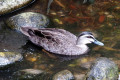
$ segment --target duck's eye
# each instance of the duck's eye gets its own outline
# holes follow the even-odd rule
[[[94,37],[88,36],[86,37],[88,38],[92,38]]]

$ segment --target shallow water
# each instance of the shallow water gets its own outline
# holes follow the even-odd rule
[[[90,18],[90,20],[84,19],[83,20],[81,19],[78,21],[74,21],[72,22],[63,18],[63,17],[51,15],[49,15],[49,18],[53,19],[53,23],[48,27],[62,28],[71,32],[77,36],[83,31],[89,31],[93,32],[97,39],[105,44],[106,45],[102,47],[94,45],[90,45],[90,47],[91,51],[87,54],[82,56],[73,56],[75,57],[67,56],[62,56],[51,54],[46,52],[41,48],[31,43],[26,36],[25,36],[19,32],[12,30],[6,25],[1,21],[0,30],[0,51],[10,51],[17,52],[21,53],[24,57],[22,60],[17,62],[6,69],[1,69],[0,72],[0,80],[6,80],[10,79],[12,80],[13,78],[12,74],[17,71],[24,69],[30,69],[28,68],[37,69],[43,70],[49,73],[50,75],[52,75],[47,77],[52,77],[55,73],[66,69],[71,71],[74,75],[84,74],[87,72],[89,65],[83,63],[88,63],[93,61],[94,60],[99,57],[106,57],[111,59],[117,64],[120,70],[120,22],[119,24],[120,18],[120,14],[118,14],[119,12],[113,10],[112,8],[113,12],[110,10],[108,10],[104,11],[104,13],[107,12],[110,14],[105,15],[105,20],[102,21],[98,19],[100,19],[100,15],[96,14],[97,15],[94,15],[95,20],[94,20],[93,24]],[[63,22],[61,25],[60,23],[55,21],[54,19],[57,19],[63,21]],[[102,9],[101,11],[95,13],[97,13],[103,12],[103,10]],[[114,16],[113,18],[107,17],[109,16]],[[66,16],[66,17],[70,17],[71,15],[70,16]],[[117,6],[117,5],[118,4],[114,5]]]

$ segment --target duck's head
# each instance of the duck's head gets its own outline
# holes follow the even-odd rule
[[[84,32],[83,32],[78,36],[77,43],[78,46],[82,44],[84,45],[92,43],[102,46],[104,46],[104,44],[96,39],[95,38],[91,32],[86,31]]]

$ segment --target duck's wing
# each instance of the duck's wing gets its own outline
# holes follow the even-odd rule
[[[63,39],[67,40],[66,39],[75,44],[76,44],[77,37],[73,34],[63,29],[51,28],[41,28],[41,29],[29,27],[21,27],[21,32],[27,36],[31,37],[31,36],[35,35],[41,37],[42,38],[51,39],[55,39],[53,40],[57,39],[58,39],[58,40],[63,38]]]

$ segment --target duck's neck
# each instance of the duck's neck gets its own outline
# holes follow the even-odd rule
[[[89,51],[89,47],[88,46],[84,44],[79,44],[81,45],[75,45],[81,49],[81,54],[87,53]]]

